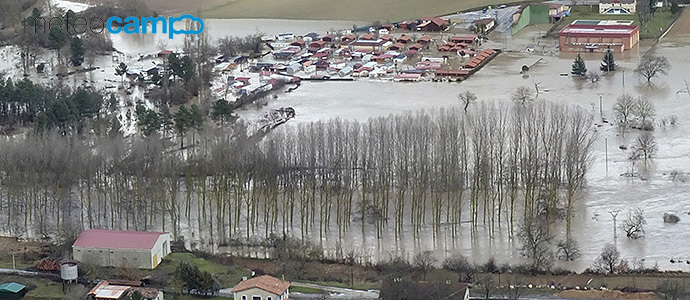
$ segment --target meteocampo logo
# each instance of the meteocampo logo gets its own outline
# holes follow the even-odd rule
[[[93,33],[103,33],[104,29],[113,34],[117,34],[121,33],[130,34],[145,34],[149,33],[149,23],[150,25],[150,33],[158,33],[160,27],[160,32],[168,34],[169,39],[173,39],[176,34],[198,34],[202,32],[204,28],[204,23],[202,19],[186,14],[179,17],[145,17],[139,18],[131,16],[123,19],[119,17],[110,17],[105,21],[99,17],[94,17],[89,20],[82,17],[77,17],[71,20],[68,14],[64,18],[58,17],[51,17],[46,23],[46,19],[42,17],[28,17],[23,22],[25,33],[27,25],[34,28],[34,33],[38,33],[41,26],[44,33],[50,31],[54,33],[63,32],[73,34],[82,34],[89,30]],[[194,30],[178,30],[174,27],[176,22],[180,22],[186,19],[196,22],[199,26],[190,26]]]

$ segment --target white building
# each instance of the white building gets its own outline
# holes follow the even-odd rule
[[[268,275],[264,275],[259,277],[244,280],[232,289],[235,300],[284,300],[289,299],[289,292],[290,282],[283,281]]]
[[[632,14],[636,12],[636,0],[599,0],[599,14]]]
[[[117,266],[122,263],[126,263],[135,267],[143,269],[152,269],[156,267],[166,255],[170,253],[171,234],[163,232],[116,231],[114,230],[94,230],[83,231],[72,246],[74,259],[81,262],[87,261],[102,266]]]

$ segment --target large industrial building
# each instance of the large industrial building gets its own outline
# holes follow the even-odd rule
[[[603,52],[609,49],[618,53],[629,50],[637,45],[639,41],[639,26],[632,25],[633,21],[617,20],[609,20],[605,21],[593,20],[576,20],[564,28],[559,33],[559,47],[561,52]]]
[[[75,260],[82,262],[87,261],[102,266],[117,266],[122,263],[126,263],[132,266],[143,269],[152,269],[156,267],[166,255],[170,253],[171,234],[163,232],[116,231],[114,230],[87,230],[82,232],[73,245],[73,256]]]

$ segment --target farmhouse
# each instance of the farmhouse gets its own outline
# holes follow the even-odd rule
[[[428,31],[433,32],[442,31],[446,29],[449,25],[449,20],[438,17],[433,17],[435,18],[423,18],[421,22],[417,26],[417,30],[420,31]]]
[[[599,0],[599,14],[634,14],[636,11],[636,4],[637,6],[636,0]]]
[[[258,277],[244,280],[235,286],[232,290],[235,300],[289,300],[289,292],[290,282],[283,281],[268,275],[263,275]]]
[[[116,231],[114,230],[91,230],[83,231],[72,246],[74,259],[82,262],[87,261],[102,266],[116,266],[124,262],[138,268],[147,269],[152,269],[156,267],[166,255],[170,253],[171,234],[163,232]]]
[[[567,52],[603,52],[610,49],[618,53],[628,50],[636,46],[639,41],[639,27],[632,25],[632,21],[607,21],[577,20],[563,28],[559,33],[559,45],[560,51]]]

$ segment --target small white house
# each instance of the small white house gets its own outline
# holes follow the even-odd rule
[[[384,28],[380,29],[378,31],[379,36],[380,35],[387,35],[389,34],[389,30]]]
[[[262,275],[262,276],[245,280],[242,281],[233,288],[232,291],[235,300],[284,300],[289,299],[289,291],[290,283],[268,275]]]

